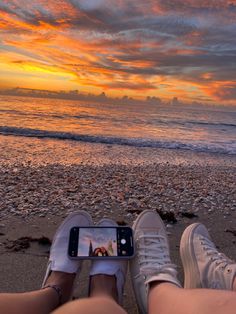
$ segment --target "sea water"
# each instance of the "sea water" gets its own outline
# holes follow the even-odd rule
[[[232,155],[236,155],[236,108],[232,106],[183,105],[179,104],[173,105],[162,104],[158,105],[146,103],[126,104],[89,103],[83,101],[9,96],[0,96],[0,134],[31,138],[45,138],[64,141],[71,140],[76,142],[97,143],[138,147],[163,148]]]

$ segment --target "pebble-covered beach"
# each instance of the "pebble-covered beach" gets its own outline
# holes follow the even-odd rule
[[[170,150],[125,147],[67,142],[34,140],[6,137],[1,141],[0,182],[0,265],[1,269],[0,280],[0,292],[30,291],[39,288],[44,274],[49,252],[49,244],[57,227],[68,213],[82,209],[90,213],[95,223],[103,217],[111,217],[121,224],[131,225],[139,213],[147,208],[157,211],[163,219],[167,229],[173,262],[177,264],[180,279],[183,284],[183,271],[179,255],[179,241],[184,229],[193,222],[201,222],[205,224],[219,249],[232,258],[236,259],[235,249],[236,241],[236,164],[234,156],[216,155]],[[131,281],[128,274],[123,305],[129,314],[137,314],[136,302],[132,293]],[[87,297],[89,264],[85,264],[74,293],[74,297]]]
[[[66,165],[55,164],[33,167],[25,165],[16,164],[0,167],[0,214],[2,219],[15,215],[24,216],[35,215],[42,217],[51,214],[62,216],[68,213],[81,209],[87,210],[96,218],[107,216],[119,217],[126,221],[132,221],[138,213],[145,209],[157,210],[160,214],[173,213],[177,220],[187,213],[195,215],[202,214],[209,214],[213,211],[219,212],[223,218],[230,215],[236,211],[236,188],[235,171],[232,167],[202,166],[171,165],[167,164],[133,165],[105,165],[101,166],[83,165]],[[169,221],[173,220],[171,215]]]
[[[191,218],[216,213],[220,214],[223,219],[229,218],[236,213],[236,161],[235,156],[199,153],[187,151],[141,148],[136,148],[123,146],[98,144],[91,144],[69,141],[59,141],[22,138],[11,136],[5,137],[1,135],[0,148],[1,155],[0,168],[0,218],[4,219],[16,216],[24,218],[33,216],[44,217],[49,214],[63,217],[68,213],[81,209],[90,212],[95,220],[105,216],[112,217],[124,223],[131,223],[140,212],[145,209],[156,210],[168,222],[173,223],[185,217]]]

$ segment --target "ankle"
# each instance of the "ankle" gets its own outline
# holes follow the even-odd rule
[[[148,284],[149,289],[149,293],[150,292],[154,290],[158,290],[156,289],[160,288],[159,290],[163,289],[163,288],[165,289],[168,285],[168,288],[178,288],[178,289],[182,287],[176,285],[176,284],[170,282],[164,281],[153,281]]]
[[[52,272],[48,278],[44,286],[54,286],[58,287],[58,290],[60,290],[60,294],[59,292],[58,295],[61,294],[60,300],[62,304],[66,302],[70,299],[72,291],[74,280],[76,275],[74,274],[67,273],[63,272],[53,271]],[[55,290],[54,294],[56,291],[56,289],[52,288],[50,288]]]
[[[236,291],[236,277],[235,275],[233,282],[233,286],[232,290],[235,291]]]
[[[176,289],[180,289],[180,287],[172,283],[164,281],[154,281],[148,284],[148,303],[155,303],[157,299],[163,299],[167,293]]]
[[[116,281],[116,277],[113,275],[97,274],[99,275],[94,275],[90,277],[90,287],[89,296],[92,297],[104,296],[109,297],[113,299],[117,302],[118,298],[118,295]]]

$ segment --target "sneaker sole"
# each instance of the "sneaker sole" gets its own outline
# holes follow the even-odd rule
[[[202,286],[200,278],[200,274],[194,250],[193,243],[193,237],[195,229],[200,225],[202,224],[199,223],[195,223],[186,228],[181,238],[180,245],[180,255],[182,262],[184,270],[184,288],[190,289],[197,288],[201,288]]]

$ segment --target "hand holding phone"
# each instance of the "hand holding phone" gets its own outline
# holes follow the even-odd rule
[[[109,259],[118,258],[131,258],[134,254],[133,236],[132,229],[129,227],[121,226],[113,227],[76,227],[76,226],[71,229],[69,242],[68,253],[69,257],[75,259],[101,259],[111,258]]]

